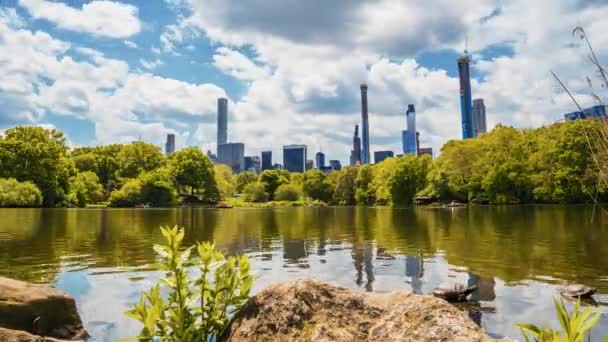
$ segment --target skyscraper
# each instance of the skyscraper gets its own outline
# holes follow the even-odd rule
[[[262,158],[262,171],[267,170],[269,170],[273,168],[272,163],[272,151],[263,151],[261,152]]]
[[[332,170],[341,170],[342,166],[340,161],[338,160],[329,160],[329,165]]]
[[[290,172],[305,172],[306,168],[307,154],[307,145],[287,145],[283,147],[283,167]]]
[[[258,174],[261,172],[261,164],[260,157],[258,156],[245,156],[244,159],[244,171],[249,171]]]
[[[463,139],[473,138],[475,136],[473,126],[472,104],[472,100],[469,65],[470,59],[465,49],[465,54],[458,59],[458,67],[460,83],[461,116]]]
[[[393,151],[375,151],[374,154],[374,163],[377,164],[388,158],[394,157],[394,155]]]
[[[310,170],[314,168],[314,161],[312,160],[306,160],[306,164],[305,167],[306,171]]]
[[[367,90],[368,88],[366,84],[360,84],[361,98],[362,122],[362,145],[361,154],[360,158],[361,164],[370,164],[370,151],[369,130],[368,111]]]
[[[316,167],[318,169],[322,169],[325,165],[325,154],[322,152],[317,152],[315,157]]]
[[[358,125],[356,125],[355,128],[355,132],[353,138],[353,150],[351,150],[350,163],[351,167],[361,162],[361,140],[358,133]]]
[[[479,135],[487,132],[486,127],[486,110],[485,105],[483,99],[474,99],[472,108],[473,118],[473,123],[475,138]]]
[[[218,145],[218,162],[226,165],[230,167],[234,173],[238,173],[244,170],[244,143],[226,143]]]
[[[219,154],[219,146],[227,143],[227,136],[228,104],[228,100],[225,98],[218,98],[218,107],[217,112],[218,110],[217,123],[217,136],[218,156]]]
[[[168,155],[169,155],[175,152],[175,134],[170,133],[170,134],[167,135],[167,138],[165,146],[165,154]]]
[[[416,120],[416,115],[415,108],[413,104],[409,104],[407,109],[406,114],[407,129],[402,132],[402,141],[403,153],[406,154],[417,155],[418,145],[417,141]]]

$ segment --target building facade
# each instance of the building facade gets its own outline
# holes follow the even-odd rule
[[[368,88],[366,84],[360,84],[361,98],[362,122],[362,139],[361,156],[360,160],[361,164],[370,164],[370,151],[369,130],[368,109],[368,105],[367,94]]]
[[[394,157],[394,155],[393,151],[375,151],[374,154],[374,163],[377,164],[388,158]]]
[[[272,151],[263,151],[261,152],[262,164],[262,171],[267,170],[273,169],[272,160]]]
[[[427,155],[431,155],[429,156],[433,157],[433,149],[430,147],[426,148],[419,148],[418,156]]]
[[[314,161],[312,160],[306,160],[306,171],[313,169],[314,169]]]
[[[244,143],[226,143],[224,144],[218,145],[218,162],[226,165],[230,167],[234,173],[239,173],[243,171],[245,166],[244,163]]]
[[[342,166],[340,161],[338,160],[329,160],[329,165],[332,171],[333,170],[341,170]]]
[[[317,152],[315,156],[315,160],[316,168],[318,169],[322,169],[325,165],[325,154],[322,152]]]
[[[167,138],[165,146],[165,154],[168,155],[169,155],[175,152],[175,134],[170,133],[170,134],[167,135]]]
[[[259,156],[247,156],[245,157],[244,158],[244,171],[249,171],[254,173],[257,174],[261,173],[261,161]]]
[[[583,112],[579,111],[565,114],[564,116],[565,120],[569,121],[581,119],[592,118],[608,118],[608,113],[607,106],[603,105],[598,105],[583,109]]]
[[[307,145],[287,145],[283,147],[283,167],[290,172],[305,172],[306,168],[307,154]]]
[[[480,134],[484,134],[487,132],[486,123],[486,110],[485,105],[483,99],[475,99],[472,106],[473,120],[473,126],[475,137],[479,136]]]
[[[404,154],[417,155],[418,145],[418,138],[416,128],[416,113],[415,108],[413,104],[409,104],[406,113],[406,123],[407,125],[406,130],[402,131],[402,146]]]
[[[218,105],[217,110],[217,136],[218,156],[219,154],[219,146],[228,142],[227,137],[227,132],[228,110],[228,100],[225,98],[219,98],[217,104]]]
[[[465,50],[465,55],[458,59],[458,67],[460,86],[461,116],[462,134],[464,139],[472,138],[475,136],[473,126],[472,101],[472,97],[470,79],[470,71],[469,66],[470,58]]]
[[[350,165],[353,166],[361,163],[361,140],[359,136],[358,125],[356,125],[355,128],[355,132],[353,138],[353,150],[351,150],[350,161]]]

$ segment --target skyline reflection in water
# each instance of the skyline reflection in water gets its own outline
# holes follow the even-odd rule
[[[470,317],[496,336],[522,337],[513,325],[520,322],[557,325],[553,310],[553,298],[556,294],[556,286],[566,281],[586,284],[598,288],[600,301],[608,301],[608,227],[604,216],[591,224],[592,207],[583,206],[505,206],[455,209],[410,208],[406,209],[351,207],[217,210],[189,208],[144,210],[132,209],[0,209],[0,249],[1,275],[39,283],[50,283],[74,296],[88,328],[97,336],[127,337],[137,333],[138,325],[121,314],[139,297],[140,291],[148,289],[160,275],[147,266],[156,260],[151,246],[162,241],[159,225],[180,225],[186,229],[186,245],[205,240],[214,241],[219,248],[230,254],[248,253],[259,276],[253,291],[258,291],[271,283],[291,279],[311,277],[363,291],[384,292],[398,290],[427,294],[442,281],[457,281],[480,288],[470,297],[475,303],[466,308]],[[603,317],[592,340],[608,334],[608,318]]]

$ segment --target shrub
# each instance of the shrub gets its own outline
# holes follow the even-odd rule
[[[177,202],[177,193],[168,177],[160,170],[154,172],[145,174],[139,177],[139,179],[141,186],[140,195],[142,203],[148,204],[154,207],[166,207],[175,206]]]
[[[214,245],[208,242],[196,244],[199,259],[194,264],[201,272],[197,278],[193,279],[188,278],[187,267],[191,265],[190,255],[194,245],[182,251],[182,243],[184,236],[184,229],[176,227],[170,228],[160,228],[166,240],[166,245],[155,245],[154,249],[162,260],[158,267],[166,276],[148,292],[143,293],[139,301],[127,315],[141,322],[144,326],[138,337],[141,340],[151,340],[157,336],[163,341],[200,341],[217,340],[225,330],[229,323],[228,310],[232,313],[237,312],[246,302],[254,280],[250,273],[250,262],[245,254],[237,259],[233,257],[225,258],[223,254],[215,249]],[[162,298],[160,292],[161,284],[169,292],[166,299]]]
[[[31,182],[19,182],[13,178],[6,179],[0,179],[0,207],[38,207],[42,205],[42,194],[36,185]]]
[[[111,193],[109,199],[109,206],[114,207],[132,207],[142,203],[141,194],[141,182],[137,179],[131,179],[126,182],[119,190],[116,190]]]
[[[244,189],[244,200],[247,202],[265,202],[269,199],[269,195],[265,190],[265,185],[259,182],[254,182],[256,183],[251,183],[247,185]]]
[[[68,199],[69,203],[76,206],[83,207],[87,204],[97,203],[103,198],[103,189],[96,174],[90,171],[78,173],[76,176],[70,178],[70,191],[68,195]]]
[[[297,188],[293,185],[287,184],[285,184],[278,187],[275,192],[275,200],[280,201],[298,201],[300,197],[300,193]]]

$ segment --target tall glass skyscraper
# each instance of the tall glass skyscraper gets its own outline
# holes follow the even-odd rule
[[[407,129],[402,132],[402,145],[404,154],[417,155],[418,149],[417,137],[416,130],[416,115],[415,108],[413,104],[409,104],[406,113]]]
[[[261,152],[262,160],[262,171],[265,170],[269,170],[273,168],[272,163],[272,151],[263,151]]]
[[[486,110],[485,105],[483,99],[474,99],[472,108],[473,118],[473,125],[475,137],[480,135],[486,133]]]
[[[226,165],[230,167],[234,173],[239,173],[244,170],[244,143],[226,143],[218,146],[218,162]]]
[[[167,135],[167,138],[165,146],[165,154],[168,155],[169,155],[175,152],[175,134],[171,133]]]
[[[287,145],[283,147],[283,167],[290,172],[305,172],[306,168],[307,154],[307,145]]]
[[[355,125],[355,130],[353,138],[353,150],[351,150],[350,163],[351,166],[357,165],[357,163],[361,163],[361,140],[359,136],[358,129],[359,125]]]
[[[461,116],[462,131],[463,139],[473,138],[475,136],[473,126],[472,101],[469,64],[470,58],[465,50],[465,55],[458,59],[458,67],[460,83]]]
[[[217,121],[217,136],[218,156],[219,154],[219,146],[227,143],[227,130],[228,100],[225,98],[218,98]]]
[[[321,169],[325,166],[325,154],[322,152],[317,152],[315,158],[316,168],[320,170]]]
[[[367,90],[368,88],[366,84],[360,84],[361,98],[362,122],[362,140],[361,161],[360,159],[361,164],[368,164],[371,162],[370,157],[370,151],[369,130],[368,111]]]

